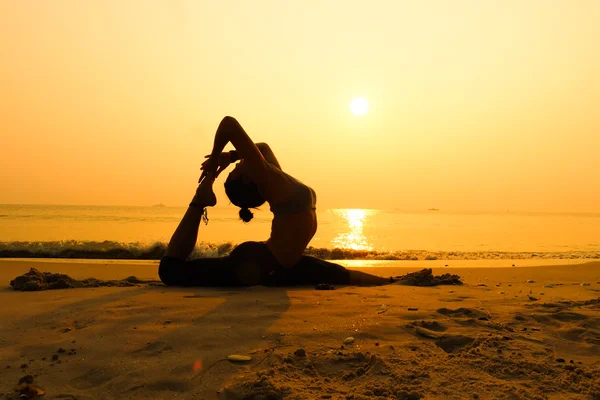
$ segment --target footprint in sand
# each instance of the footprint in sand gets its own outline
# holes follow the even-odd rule
[[[415,326],[415,332],[416,336],[428,339],[433,339],[435,344],[447,353],[451,353],[459,351],[470,344],[475,340],[473,337],[457,334],[452,334],[445,332],[438,332],[419,326]]]
[[[76,389],[81,390],[86,390],[98,387],[103,385],[110,381],[119,376],[119,374],[113,369],[100,367],[96,367],[89,370],[85,373],[71,380],[70,384]]]
[[[435,343],[438,347],[442,348],[446,353],[451,353],[455,351],[459,351],[466,346],[472,343],[475,339],[472,337],[461,335],[444,335],[438,339]]]
[[[417,324],[423,328],[433,331],[439,332],[443,332],[447,330],[447,327],[437,321],[426,321],[424,320],[417,323]]]
[[[157,341],[155,342],[151,342],[147,343],[145,347],[136,351],[137,352],[143,352],[147,354],[145,355],[152,356],[157,356],[164,352],[173,350],[173,347],[165,342],[161,341]]]
[[[473,337],[457,334],[447,333],[448,328],[444,325],[436,321],[424,321],[414,322],[407,325],[409,329],[414,328],[415,335],[421,338],[429,339],[433,339],[436,345],[446,352],[450,353],[461,350],[464,347],[470,344],[475,340]]]
[[[489,314],[475,309],[469,308],[461,308],[455,309],[441,308],[436,311],[440,314],[445,315],[451,317],[456,317],[477,318],[489,318]]]
[[[93,397],[85,395],[77,394],[78,395],[70,394],[66,394],[62,393],[64,394],[57,394],[50,397],[51,399],[70,400],[89,400],[93,399]]]
[[[562,312],[558,312],[551,315],[551,317],[562,322],[580,321],[588,319],[588,317],[582,314],[580,314],[573,312],[564,311]]]
[[[164,379],[153,382],[145,383],[141,384],[132,382],[133,386],[123,391],[124,392],[134,392],[143,389],[148,396],[149,392],[174,392],[183,393],[189,391],[192,387],[192,383],[188,380],[172,379]],[[151,395],[146,398],[155,398]]]

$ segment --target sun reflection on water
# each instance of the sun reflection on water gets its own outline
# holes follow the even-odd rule
[[[376,210],[360,209],[338,209],[333,210],[335,215],[345,219],[348,225],[348,231],[339,233],[332,241],[333,247],[357,250],[372,250],[373,246],[369,242],[363,232],[363,228],[369,217],[375,214]]]

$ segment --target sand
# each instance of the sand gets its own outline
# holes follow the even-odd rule
[[[465,285],[424,287],[396,285],[369,288],[339,287],[334,290],[316,290],[312,287],[292,288],[173,288],[157,285],[63,289],[34,292],[15,292],[8,287],[9,281],[32,268],[66,274],[76,279],[94,278],[114,280],[131,276],[156,281],[156,262],[0,260],[0,303],[0,398],[19,398],[13,390],[22,378],[46,392],[45,399],[305,399],[460,399],[469,398],[492,399],[600,399],[600,262],[537,267],[519,267],[525,263],[513,260],[489,269],[487,261],[425,263],[381,264],[367,271],[384,276],[401,275],[430,265],[436,274],[458,274]],[[226,360],[229,355],[249,356],[252,360],[239,362]]]

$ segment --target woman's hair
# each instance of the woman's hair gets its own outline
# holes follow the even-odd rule
[[[260,192],[257,185],[248,178],[244,176],[239,176],[233,179],[228,177],[225,183],[225,190],[227,195],[232,203],[240,208],[239,215],[242,220],[247,223],[253,218],[253,214],[249,209],[261,206],[265,201]]]

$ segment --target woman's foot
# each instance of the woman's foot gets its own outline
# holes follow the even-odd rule
[[[192,203],[202,208],[215,206],[217,202],[212,186],[213,184],[213,180],[208,178],[203,179],[197,189]]]

